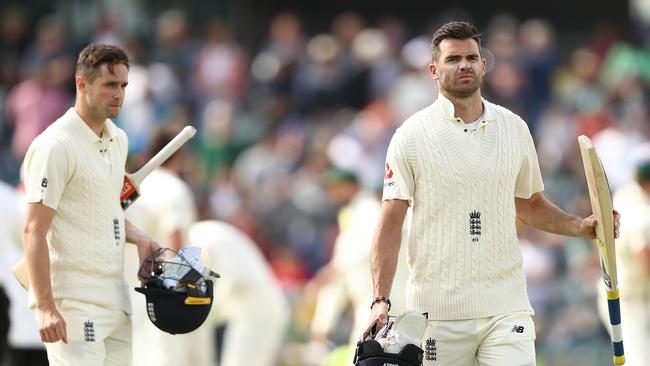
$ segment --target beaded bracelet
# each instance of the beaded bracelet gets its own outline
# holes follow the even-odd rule
[[[372,309],[376,303],[381,302],[385,302],[388,306],[388,311],[390,311],[391,307],[391,303],[390,299],[384,296],[378,296],[373,299],[373,300],[370,307]]]

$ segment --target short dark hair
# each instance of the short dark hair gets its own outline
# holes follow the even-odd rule
[[[102,64],[107,64],[109,72],[113,73],[113,69],[114,65],[122,64],[129,68],[130,66],[128,57],[125,51],[119,47],[114,45],[100,44],[89,44],[80,52],[76,66],[76,75],[81,75],[89,82],[93,82],[98,74]]]
[[[458,40],[473,39],[477,42],[480,51],[481,44],[479,31],[472,23],[463,21],[452,21],[454,22],[449,22],[443,25],[433,33],[431,46],[432,48],[432,61],[436,61],[439,55],[440,50],[439,47],[440,43],[445,39],[456,39]]]

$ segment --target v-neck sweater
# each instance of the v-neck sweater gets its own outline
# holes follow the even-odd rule
[[[131,311],[128,288],[123,275],[125,232],[124,214],[121,208],[119,198],[125,171],[128,143],[126,134],[111,121],[106,119],[100,139],[75,111],[72,107],[32,142],[24,160],[24,177],[27,199],[31,203],[39,202],[57,211],[47,234],[52,292],[55,300],[75,300],[115,310]]]
[[[527,126],[521,118],[506,109],[483,100],[484,114],[478,129],[472,134],[465,132],[465,123],[454,115],[454,105],[440,93],[436,102],[413,115],[398,128],[390,143],[387,156],[383,200],[406,199],[413,207],[413,222],[407,252],[411,273],[406,288],[408,308],[428,313],[430,319],[447,320],[480,318],[516,311],[532,311],[527,295],[525,278],[515,224],[515,197],[528,198],[534,193],[544,190],[533,141]]]

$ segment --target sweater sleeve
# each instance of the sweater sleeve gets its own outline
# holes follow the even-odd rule
[[[414,143],[414,141],[408,141],[404,130],[400,127],[396,132],[392,138],[388,148],[385,165],[383,191],[383,200],[399,199],[408,201],[410,206],[413,204],[413,200],[415,188],[415,179],[412,167],[408,158],[407,147],[408,143]]]
[[[34,203],[41,202],[46,206],[56,210],[69,180],[72,169],[70,160],[64,145],[57,140],[52,138],[40,138],[35,141],[29,149],[24,160],[23,171],[26,194],[28,203]]]
[[[529,199],[534,193],[543,191],[544,187],[535,146],[528,127],[523,120],[519,119],[520,123],[519,139],[521,148],[522,159],[515,186],[515,197]]]

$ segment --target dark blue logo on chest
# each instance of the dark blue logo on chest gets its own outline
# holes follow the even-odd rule
[[[482,232],[481,229],[481,213],[475,210],[469,213],[469,233],[471,237],[473,242],[478,242]]]

